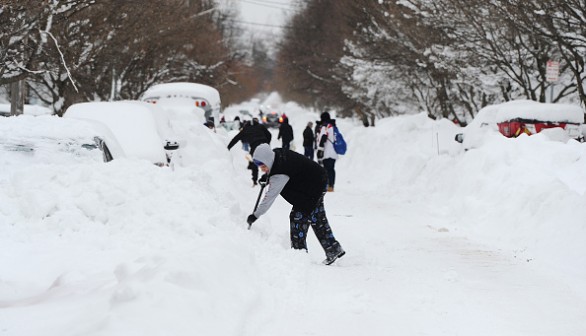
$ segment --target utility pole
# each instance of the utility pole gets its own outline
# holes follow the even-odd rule
[[[24,110],[24,102],[25,92],[24,88],[25,80],[19,80],[11,84],[11,115],[14,116],[18,115],[22,115]]]

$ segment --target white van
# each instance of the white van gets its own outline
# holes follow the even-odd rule
[[[219,126],[221,107],[220,93],[215,88],[202,84],[182,82],[176,83],[167,83],[155,85],[149,88],[143,95],[141,99],[143,101],[159,105],[164,108],[184,108],[186,107],[193,108],[194,113],[198,113],[199,109],[203,110],[202,122],[212,120],[216,126]]]

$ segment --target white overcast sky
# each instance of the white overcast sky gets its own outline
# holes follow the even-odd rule
[[[224,3],[232,6],[238,6],[240,14],[238,21],[244,29],[257,33],[262,33],[264,32],[279,35],[282,30],[282,26],[286,25],[287,18],[293,14],[301,0],[223,0]]]

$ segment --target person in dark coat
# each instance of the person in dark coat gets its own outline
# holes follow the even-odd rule
[[[241,124],[239,129],[237,130],[242,131],[243,129],[243,128],[252,124],[252,120],[244,120]],[[250,147],[248,143],[246,141],[242,140],[241,139],[242,149],[247,152],[251,151],[250,150]]]
[[[242,126],[242,124],[239,116],[235,116],[231,129],[234,130],[240,130]]]
[[[277,139],[282,139],[282,148],[285,149],[289,150],[291,141],[294,139],[293,129],[289,123],[288,118],[284,117],[282,122],[279,128],[279,131]]]
[[[249,152],[251,157],[254,153],[257,147],[262,144],[270,144],[272,136],[265,126],[259,123],[257,118],[254,118],[251,124],[245,124],[241,131],[231,140],[227,147],[229,151],[238,141],[249,144],[250,148]],[[252,173],[253,186],[258,185],[258,167],[250,159],[247,169],[251,169]]]
[[[313,160],[314,152],[315,141],[314,132],[312,128],[314,123],[310,122],[309,121],[303,133],[303,139],[304,155],[311,160]]]
[[[335,120],[331,118],[329,112],[326,111],[321,114],[320,126],[320,132],[317,138],[317,155],[318,163],[324,167],[328,176],[328,191],[333,193],[336,177],[335,165],[338,155],[335,150],[333,144],[335,140],[334,133]]]
[[[247,219],[249,226],[261,216],[267,212],[279,194],[293,206],[289,216],[291,245],[293,249],[302,249],[307,250],[306,238],[309,227],[311,226],[326,254],[326,258],[322,263],[329,265],[346,253],[335,238],[327,219],[324,204],[324,199],[327,179],[325,169],[315,162],[298,153],[280,148],[273,149],[267,144],[260,144],[253,155],[253,161],[265,174],[263,183],[267,183],[268,188],[262,200],[256,209]]]

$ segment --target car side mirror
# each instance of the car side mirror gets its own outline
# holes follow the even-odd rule
[[[461,133],[458,134],[457,133],[454,139],[455,141],[459,143],[463,143],[464,137],[465,136]]]
[[[164,147],[165,150],[169,150],[171,151],[179,149],[180,146],[178,142],[176,141],[167,141]]]

